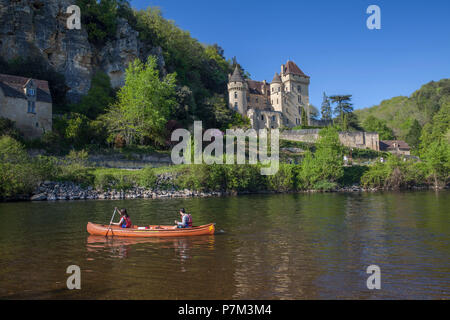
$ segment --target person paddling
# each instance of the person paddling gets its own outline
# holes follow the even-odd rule
[[[117,223],[111,223],[114,225],[118,225],[122,227],[123,228],[130,228],[132,224],[131,220],[125,208],[121,209],[119,211],[120,215],[121,213],[121,218],[119,222]],[[115,209],[117,209],[116,207]]]
[[[188,228],[192,227],[192,217],[191,215],[186,213],[184,208],[181,208],[179,212],[181,216],[182,221],[181,222],[175,221],[175,224],[177,224],[177,228]]]

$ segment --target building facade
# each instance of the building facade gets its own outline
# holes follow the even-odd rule
[[[381,141],[380,142],[380,150],[382,151],[389,152],[396,155],[410,155],[411,148],[410,147],[405,141],[401,140],[383,140]]]
[[[0,74],[0,117],[7,118],[15,122],[16,127],[23,133],[26,138],[30,139],[39,137],[44,133],[52,130],[52,100],[47,81],[2,74]]]
[[[243,78],[237,64],[232,75],[229,75],[228,87],[229,103],[230,108],[249,118],[253,128],[256,129],[268,128],[293,127],[300,125],[310,125],[309,94],[309,89],[310,77],[304,74],[296,64],[291,61],[287,61],[287,63],[281,66],[280,74],[276,73],[271,83],[264,81],[256,81]]]

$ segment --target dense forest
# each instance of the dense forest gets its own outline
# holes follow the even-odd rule
[[[409,97],[401,96],[382,101],[379,105],[354,111],[365,130],[381,132],[380,138],[385,139],[399,139],[404,140],[417,150],[419,146],[423,129],[437,124],[438,119],[433,118],[441,111],[448,107],[450,103],[450,79],[443,79],[436,82],[432,81],[424,85],[418,90],[413,93]],[[446,132],[447,137],[450,137],[450,132]]]

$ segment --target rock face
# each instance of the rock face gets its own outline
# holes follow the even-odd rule
[[[107,42],[103,47],[98,48],[89,43],[87,31],[82,26],[81,30],[70,30],[66,28],[67,18],[71,15],[66,13],[67,8],[75,2],[71,0],[0,0],[0,54],[4,59],[9,60],[19,57],[25,58],[38,56],[42,58],[58,72],[64,74],[68,88],[67,97],[70,102],[77,102],[89,89],[92,76],[98,69],[109,75],[113,87],[118,87],[124,84],[124,73],[128,64],[136,58],[144,60],[150,55],[155,55],[162,72],[164,73],[164,61],[161,48],[147,46],[140,41],[138,32],[132,29],[125,19],[118,19],[118,25],[115,38]]]

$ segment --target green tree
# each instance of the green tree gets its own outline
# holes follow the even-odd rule
[[[117,27],[118,7],[120,6],[122,10],[128,1],[108,0],[77,0],[76,3],[80,8],[82,14],[81,18],[82,20],[82,24],[86,29],[88,33],[88,37],[89,41],[95,44],[102,44],[115,35]]]
[[[366,118],[362,124],[363,129],[368,132],[376,132],[379,134],[380,140],[391,140],[395,139],[395,137],[393,131],[387,126],[386,122],[377,118],[373,116],[370,116]]]
[[[114,91],[111,86],[110,80],[108,75],[102,72],[97,72],[93,77],[91,82],[91,86],[87,94],[83,96],[80,102],[73,107],[74,111],[84,115],[91,119],[95,119],[101,114],[105,113],[108,107],[113,103],[114,99]]]
[[[422,128],[417,120],[418,119],[414,119],[410,128],[405,138],[405,141],[414,149],[418,147],[420,143],[420,139]]]
[[[443,103],[439,111],[434,116],[431,122],[425,125],[422,131],[420,147],[420,156],[425,162],[428,169],[429,176],[433,179],[435,187],[438,187],[440,182],[447,184],[449,179],[450,167],[450,116],[450,99]]]
[[[316,145],[316,150],[314,154],[309,151],[307,151],[301,165],[300,178],[302,186],[309,188],[331,188],[335,186],[337,181],[344,175],[343,166],[343,151],[342,146],[339,140],[339,135],[337,130],[332,127],[322,129],[319,133],[320,137]]]
[[[165,141],[165,126],[171,113],[172,109],[176,104],[175,93],[175,88],[176,74],[169,74],[160,80],[155,57],[150,56],[145,64],[137,59],[131,63],[126,70],[125,84],[119,91],[117,95],[118,99],[116,103],[112,106],[104,117],[107,123],[110,135],[113,139],[117,135],[121,135],[125,140],[127,144],[140,143],[144,143],[145,139],[149,139],[155,144],[163,145]]]
[[[332,103],[336,103],[337,104],[335,108],[334,109],[334,114],[339,117],[339,121],[342,126],[343,131],[348,129],[348,119],[347,115],[353,112],[353,107],[351,101],[351,99],[352,95],[335,95],[329,97]]]
[[[321,107],[321,116],[323,120],[331,120],[332,118],[332,110],[330,101],[328,97],[324,91],[323,95],[323,99]]]

